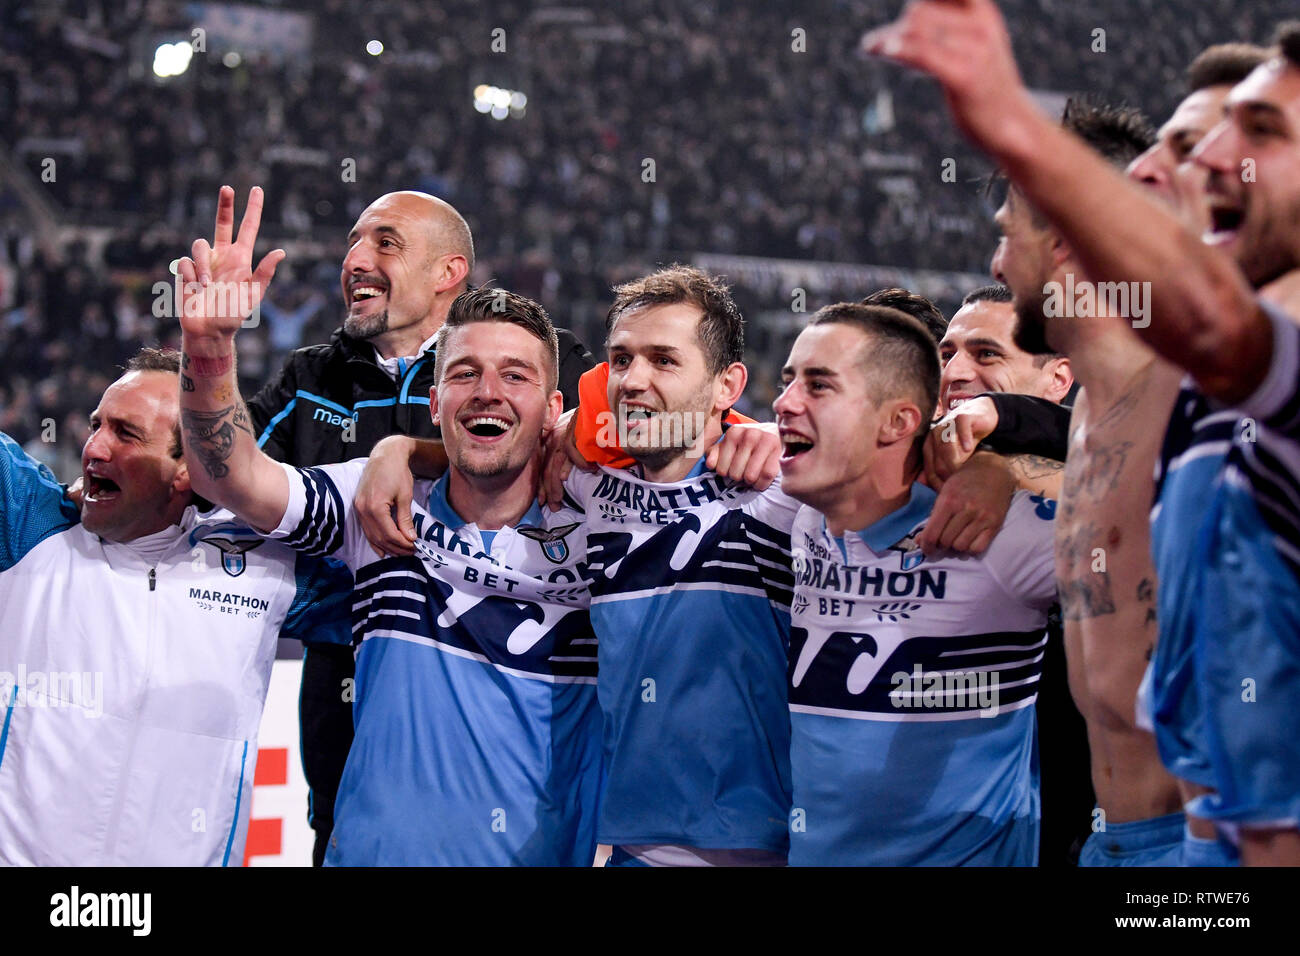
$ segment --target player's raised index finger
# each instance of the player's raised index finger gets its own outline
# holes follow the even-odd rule
[[[232,236],[234,213],[234,189],[229,186],[222,186],[219,191],[219,195],[214,232],[214,246],[229,244]]]
[[[253,186],[250,191],[246,209],[241,224],[236,244],[248,251],[250,255],[255,244],[260,226],[264,198],[262,189],[258,186]]]

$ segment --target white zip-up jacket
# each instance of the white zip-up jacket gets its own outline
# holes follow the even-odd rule
[[[128,545],[106,542],[80,526],[78,511],[51,474],[0,432],[0,862],[13,865],[237,865],[242,861],[257,750],[257,736],[278,636],[348,639],[351,577],[341,566],[297,556],[285,546],[263,540],[225,510],[200,514],[190,506],[179,524]]]

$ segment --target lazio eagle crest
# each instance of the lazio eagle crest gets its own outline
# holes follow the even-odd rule
[[[202,539],[204,543],[211,544],[221,552],[221,561],[223,570],[232,577],[236,577],[243,573],[246,568],[246,560],[245,553],[258,547],[264,543],[262,538],[250,539],[234,539],[222,536],[209,536]]]
[[[569,549],[564,539],[571,532],[580,525],[576,522],[550,529],[528,526],[522,526],[518,528],[519,533],[531,539],[538,541],[542,546],[543,553],[548,560],[556,564],[563,564],[569,558]]]
[[[889,549],[900,553],[900,567],[902,571],[909,571],[919,566],[925,559],[924,552],[917,546],[915,531],[889,548]]]
[[[217,524],[201,526],[193,530],[189,536],[189,543],[193,547],[200,543],[212,544],[221,554],[221,564],[223,569],[229,576],[236,577],[242,574],[246,568],[245,553],[260,546],[265,540],[245,525],[231,520]]]

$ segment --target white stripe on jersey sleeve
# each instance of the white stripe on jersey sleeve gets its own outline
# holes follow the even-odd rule
[[[353,509],[353,499],[367,459],[355,459],[349,462],[304,468],[279,463],[286,473],[289,484],[289,503],[279,525],[263,537],[280,540],[296,550],[313,555],[336,555],[355,570],[357,546],[368,547],[355,522],[348,521]],[[363,558],[360,563],[368,563],[374,556],[370,551],[371,558]]]
[[[1273,349],[1269,367],[1264,380],[1249,397],[1238,406],[1239,411],[1254,418],[1266,421],[1278,414],[1287,404],[1295,401],[1300,387],[1300,326],[1282,310],[1273,304],[1260,301],[1260,305],[1270,320],[1273,332]],[[1300,438],[1294,434],[1288,437]]]

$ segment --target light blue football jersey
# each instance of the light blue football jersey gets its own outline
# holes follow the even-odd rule
[[[365,460],[344,463],[301,469],[284,466],[290,479],[290,505],[274,535],[312,553],[337,555],[355,572],[353,631],[358,645],[354,711],[355,735],[340,784],[326,865],[591,865],[595,850],[595,827],[601,781],[600,713],[596,697],[597,643],[588,618],[589,592],[585,581],[586,535],[579,515],[532,508],[518,525],[485,534],[459,517],[447,502],[445,477],[433,485],[417,481],[414,520],[419,539],[414,557],[379,558],[363,537],[351,503]]]
[[[1215,790],[1188,805],[1189,813],[1233,825],[1300,826],[1300,735],[1284,732],[1300,707],[1300,327],[1280,309],[1263,303],[1274,333],[1272,361],[1263,383],[1235,409],[1226,409],[1207,399],[1188,380],[1174,408],[1157,472],[1158,501],[1152,513],[1153,549],[1159,582],[1160,635],[1151,671],[1153,720],[1162,759],[1174,774]]]
[[[789,805],[789,723],[785,687],[790,591],[789,527],[799,505],[774,486],[762,493],[736,486],[703,468],[703,460],[684,481],[665,484],[648,483],[629,471],[573,472],[565,487],[575,509],[586,513],[593,625],[600,638],[599,696],[604,717],[604,750],[608,777],[599,827],[600,842],[616,845],[675,845],[706,849],[786,850]]]
[[[1004,526],[983,555],[923,555],[913,540],[931,514],[935,493],[914,483],[908,504],[863,530],[834,539],[820,513],[804,505],[791,532],[796,573],[789,659],[793,797],[790,858],[791,865],[1035,865],[1040,813],[1034,704],[1046,646],[1047,612],[1056,597],[1053,566],[1053,502],[1021,491],[1014,496]]]

